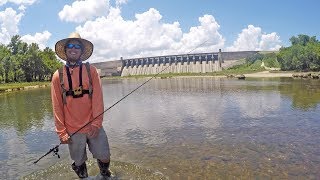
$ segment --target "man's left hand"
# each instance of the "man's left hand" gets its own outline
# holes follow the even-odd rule
[[[101,129],[95,126],[91,125],[90,124],[90,129],[87,135],[88,135],[89,138],[94,138],[98,136],[99,132],[99,129]]]

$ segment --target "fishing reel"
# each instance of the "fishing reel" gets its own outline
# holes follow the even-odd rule
[[[53,152],[53,156],[57,156],[59,159],[60,157],[59,153],[58,155],[59,149],[60,148],[58,148],[60,144],[51,149],[45,154],[42,156],[37,160],[33,162],[35,164],[39,161],[44,157],[51,153],[52,152]]]
[[[60,157],[59,153],[58,155],[59,149],[57,145],[55,148],[54,146],[53,152],[53,156],[57,156],[59,159]]]

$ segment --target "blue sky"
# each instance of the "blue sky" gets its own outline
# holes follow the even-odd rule
[[[290,46],[289,37],[305,34],[319,38],[320,27],[318,10],[320,6],[320,1],[314,0],[297,1],[287,0],[242,0],[225,0],[221,1],[211,0],[90,0],[73,1],[69,0],[0,0],[0,21],[1,25],[0,40],[1,44],[8,44],[12,35],[19,34],[22,40],[28,43],[37,42],[41,48],[48,47],[53,48],[56,41],[67,37],[71,32],[76,31],[80,33],[82,37],[91,41],[95,44],[94,54],[89,61],[93,62],[113,60],[117,60],[121,57],[125,58],[186,53],[205,41],[203,46],[195,50],[195,52],[216,52],[219,48],[223,51],[264,50],[277,50],[282,46]]]

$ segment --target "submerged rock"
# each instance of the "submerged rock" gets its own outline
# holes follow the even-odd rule
[[[241,74],[242,75],[237,75],[236,78],[241,79],[242,79],[242,80],[246,78],[245,75]]]

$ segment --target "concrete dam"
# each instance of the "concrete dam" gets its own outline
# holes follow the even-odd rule
[[[226,69],[239,64],[239,60],[243,59],[258,53],[258,51],[250,51],[228,52],[223,52],[222,53],[220,49],[218,52],[205,53],[183,54],[175,55],[157,56],[151,57],[133,58],[125,59],[121,58],[120,60],[95,63],[92,64],[97,67],[97,68],[101,77],[108,76],[122,76],[145,75],[149,75],[156,74],[160,72],[163,74],[170,73],[206,73],[220,71],[223,69]]]

